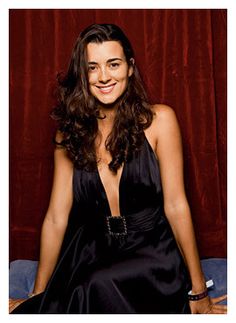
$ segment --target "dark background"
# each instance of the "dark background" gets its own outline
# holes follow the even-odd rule
[[[220,9],[211,10],[185,9],[128,9],[115,9],[42,10],[20,9],[10,11],[10,168],[10,260],[19,259],[38,259],[40,229],[49,201],[53,171],[53,148],[52,139],[55,129],[55,125],[49,116],[55,101],[53,94],[57,72],[66,70],[73,46],[81,30],[93,23],[116,23],[123,29],[133,44],[136,55],[136,62],[140,69],[150,97],[153,103],[164,103],[170,105],[176,112],[182,132],[184,153],[186,191],[192,213],[200,253],[201,257],[226,257],[226,179],[226,122],[227,118],[226,97],[226,51],[227,11]]]

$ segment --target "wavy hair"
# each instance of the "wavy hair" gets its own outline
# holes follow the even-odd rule
[[[66,76],[58,75],[58,103],[52,112],[52,118],[58,122],[58,129],[62,134],[63,139],[60,143],[55,141],[57,145],[64,147],[67,151],[76,168],[88,170],[88,171],[95,170],[98,162],[95,149],[95,140],[98,134],[98,124],[97,119],[101,117],[99,112],[98,103],[89,90],[88,81],[87,43],[101,43],[107,41],[118,41],[122,46],[128,65],[133,64],[133,73],[129,78],[128,84],[126,90],[118,100],[116,114],[112,131],[106,140],[106,149],[110,152],[112,159],[109,165],[110,170],[116,173],[118,168],[125,162],[131,159],[134,154],[139,150],[144,139],[144,135],[143,130],[147,128],[151,123],[153,118],[153,114],[144,89],[138,69],[131,59],[134,58],[134,53],[131,45],[127,37],[119,27],[113,24],[93,24],[85,29],[80,35],[75,44]]]

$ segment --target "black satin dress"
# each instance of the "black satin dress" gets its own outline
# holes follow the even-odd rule
[[[146,137],[140,151],[130,162],[125,163],[120,181],[119,191],[121,217],[115,218],[110,218],[111,214],[106,194],[98,172],[89,172],[74,169],[73,186],[75,203],[73,207],[58,263],[44,293],[38,295],[28,300],[15,309],[13,313],[78,313],[99,314],[158,313],[190,313],[187,295],[188,290],[191,289],[187,272],[170,227],[163,211],[163,200],[158,163],[155,155]]]

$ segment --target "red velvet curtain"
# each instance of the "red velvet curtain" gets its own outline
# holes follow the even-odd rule
[[[136,53],[136,61],[139,66],[149,94],[153,103],[165,103],[173,107],[178,117],[182,133],[184,151],[186,191],[193,217],[201,257],[226,257],[226,251],[226,99],[226,27],[227,11],[223,10],[167,9],[162,10],[152,9],[146,10],[134,9],[104,10],[106,9],[52,10],[10,10],[10,204],[10,259],[26,258],[38,259],[40,229],[48,205],[52,181],[53,165],[53,148],[52,139],[55,127],[49,116],[54,103],[53,90],[57,73],[66,69],[73,45],[80,31],[88,25],[94,23],[116,23],[126,32],[132,43]]]

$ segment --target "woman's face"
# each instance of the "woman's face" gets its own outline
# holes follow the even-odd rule
[[[128,65],[122,47],[118,41],[106,41],[102,43],[89,43],[87,46],[87,56],[89,69],[88,70],[88,74],[89,88],[92,95],[101,103],[106,105],[115,103],[115,102],[124,92],[127,87],[128,82],[128,78],[132,75],[133,71],[133,67]]]

